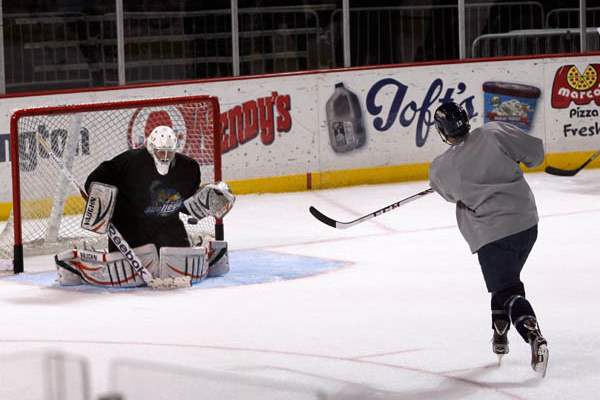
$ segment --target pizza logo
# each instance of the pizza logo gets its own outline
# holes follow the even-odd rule
[[[567,108],[573,102],[577,105],[586,105],[593,101],[600,106],[600,84],[598,80],[598,76],[600,72],[600,64],[589,64],[582,73],[575,65],[568,65],[560,67],[557,71],[554,78],[551,101],[552,107],[558,109]]]
[[[590,89],[597,81],[597,77],[598,75],[596,71],[592,66],[588,66],[582,75],[579,71],[576,66],[572,66],[567,73],[567,82],[572,89],[577,90],[584,91]]]

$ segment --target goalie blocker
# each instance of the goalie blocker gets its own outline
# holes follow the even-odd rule
[[[192,283],[197,283],[208,277],[224,276],[229,270],[227,247],[226,241],[210,241],[208,248],[202,247],[164,247],[160,249],[160,258],[154,244],[147,244],[134,249],[145,268],[156,278],[176,280],[191,279]],[[145,286],[146,282],[138,275],[120,252],[105,253],[83,247],[82,249],[76,248],[57,254],[55,258],[58,275],[57,282],[62,286],[72,286],[86,284],[102,287],[113,287],[128,288]]]
[[[110,185],[97,182],[92,182],[90,186],[86,204],[81,223],[81,227],[86,230],[101,234],[106,234],[108,226],[114,212],[118,191],[117,187]]]

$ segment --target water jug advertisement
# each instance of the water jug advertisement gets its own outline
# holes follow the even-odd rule
[[[335,83],[335,88],[333,93],[326,104],[326,112],[329,141],[332,149],[337,153],[345,153],[363,147],[366,142],[366,132],[363,120],[362,112],[360,103],[356,94],[346,87],[343,82]]]
[[[484,122],[499,121],[511,123],[517,126],[525,132],[529,132],[532,127],[539,97],[541,93],[540,89],[534,86],[517,83],[493,81],[488,81],[483,83],[482,87],[484,95]]]

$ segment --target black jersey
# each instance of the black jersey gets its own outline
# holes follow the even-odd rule
[[[184,155],[177,153],[167,175],[160,175],[157,171],[152,157],[145,148],[125,151],[111,160],[102,162],[88,177],[85,184],[86,191],[92,182],[100,182],[118,187],[117,200],[112,222],[131,246],[135,247],[154,242],[158,250],[164,246],[182,247],[189,246],[185,229],[179,217],[179,212],[184,210],[183,201],[194,194],[200,185],[200,169],[196,161]],[[109,251],[117,251],[113,243],[109,243]]]

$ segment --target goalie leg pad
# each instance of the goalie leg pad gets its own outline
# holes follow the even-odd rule
[[[78,275],[82,283],[103,287],[119,287],[123,288],[145,286],[146,284],[141,277],[135,271],[126,258],[119,252],[108,253],[86,250],[72,249],[56,255],[55,259],[58,271],[59,284],[76,284],[73,275]],[[156,248],[152,243],[133,249],[144,265],[151,272],[158,270],[158,257]],[[64,272],[72,273],[70,275]],[[66,277],[61,280],[62,276]]]
[[[82,239],[77,242],[72,243],[73,249],[65,251],[54,256],[57,272],[57,281],[60,286],[76,286],[86,283],[81,276],[81,272],[74,266],[66,262],[67,261],[77,258],[81,260],[94,262],[94,260],[99,260],[105,258],[106,253],[96,251],[89,245],[85,239]]]
[[[77,286],[86,283],[82,280],[81,275],[77,269],[71,267],[68,263],[58,260],[56,255],[55,258],[55,262],[57,269],[57,281],[60,286]]]
[[[208,273],[207,252],[204,247],[162,247],[160,250],[160,262],[158,271],[156,275],[159,278],[171,278],[175,279],[188,276],[192,283],[197,283],[206,278]]]
[[[208,273],[208,277],[217,277],[222,276],[228,273],[230,269],[229,265],[228,254],[227,241],[219,241],[215,240],[210,242],[208,260],[209,268]]]

